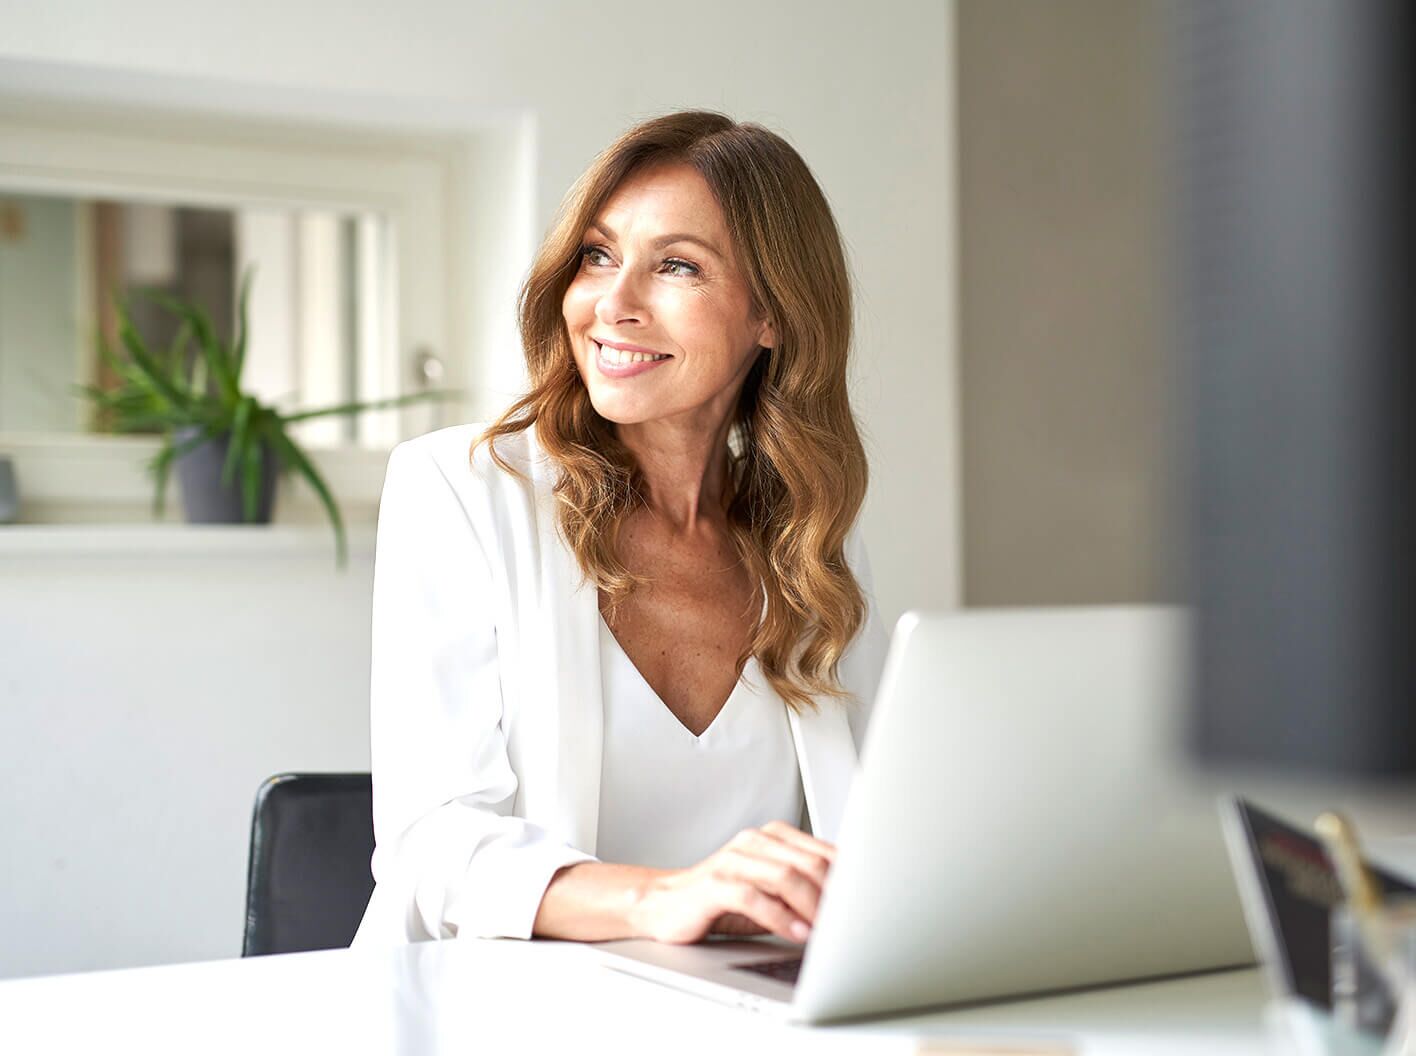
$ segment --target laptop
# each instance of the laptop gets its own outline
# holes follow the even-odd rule
[[[872,717],[812,935],[804,949],[776,940],[712,940],[691,946],[627,940],[598,944],[608,966],[709,997],[807,1024],[1253,964],[1254,955],[1229,867],[1212,789],[1191,776],[1181,757],[1188,632],[1183,609],[1098,607],[905,614],[894,630]]]

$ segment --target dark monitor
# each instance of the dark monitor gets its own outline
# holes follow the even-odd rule
[[[1412,6],[1408,0],[1188,0],[1167,6],[1177,134],[1174,163],[1180,294],[1177,325],[1186,425],[1183,456],[1189,525],[1184,577],[1198,623],[1191,744],[1202,760],[1361,775],[1416,776],[1416,349],[1408,323],[1413,287],[1406,213],[1416,188],[1410,176],[1409,103],[1397,75],[1410,65]]]

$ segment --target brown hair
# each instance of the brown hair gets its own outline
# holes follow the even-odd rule
[[[755,303],[774,324],[777,346],[759,353],[740,394],[730,438],[732,498],[726,514],[734,545],[751,574],[764,582],[767,603],[737,670],[754,654],[771,687],[793,710],[812,705],[814,695],[847,696],[838,682],[837,663],[865,620],[865,600],[842,552],[867,490],[868,466],[848,398],[846,370],[852,323],[850,283],[840,237],[826,199],[802,158],[784,139],[763,127],[706,111],[683,111],[651,119],[628,130],[598,156],[569,192],[521,290],[518,319],[532,386],[472,444],[490,441],[491,455],[505,470],[517,472],[496,453],[495,438],[536,426],[537,440],[561,470],[555,489],[561,530],[585,575],[617,605],[642,582],[618,558],[615,543],[623,519],[641,503],[639,469],[609,423],[596,412],[575,366],[562,312],[562,298],[580,266],[582,238],[604,203],[628,174],[652,163],[686,162],[704,177],[724,212],[735,253]]]

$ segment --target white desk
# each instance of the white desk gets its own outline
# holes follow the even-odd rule
[[[645,1053],[917,1053],[922,1038],[979,1039],[998,1044],[1032,1039],[1072,1044],[1078,1054],[1258,1054],[1266,1052],[1261,1020],[1264,992],[1256,971],[1242,971],[1016,1003],[820,1028],[789,1027],[766,1016],[711,1002],[612,971],[593,947],[545,942],[465,941],[417,944],[391,951],[343,950],[0,982],[0,1051],[25,1055],[46,1053],[243,1054],[472,1054],[585,1050]]]

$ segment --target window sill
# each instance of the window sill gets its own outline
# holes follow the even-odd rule
[[[314,558],[334,560],[335,542],[330,524],[212,525],[190,525],[182,523],[139,524],[0,524],[0,559],[145,557],[160,558]],[[374,524],[346,524],[348,548],[351,565],[373,557]]]
[[[156,484],[144,467],[162,446],[157,437],[0,433],[0,454],[11,459],[20,496],[20,526],[86,526],[93,529],[187,527],[182,520],[180,487],[174,471],[169,481],[165,517],[155,520],[151,507]],[[387,450],[356,448],[309,449],[308,456],[334,495],[344,521],[350,526],[374,523],[388,456]],[[275,527],[322,525],[332,544],[332,529],[316,494],[303,479],[288,471],[278,482],[274,507]]]

